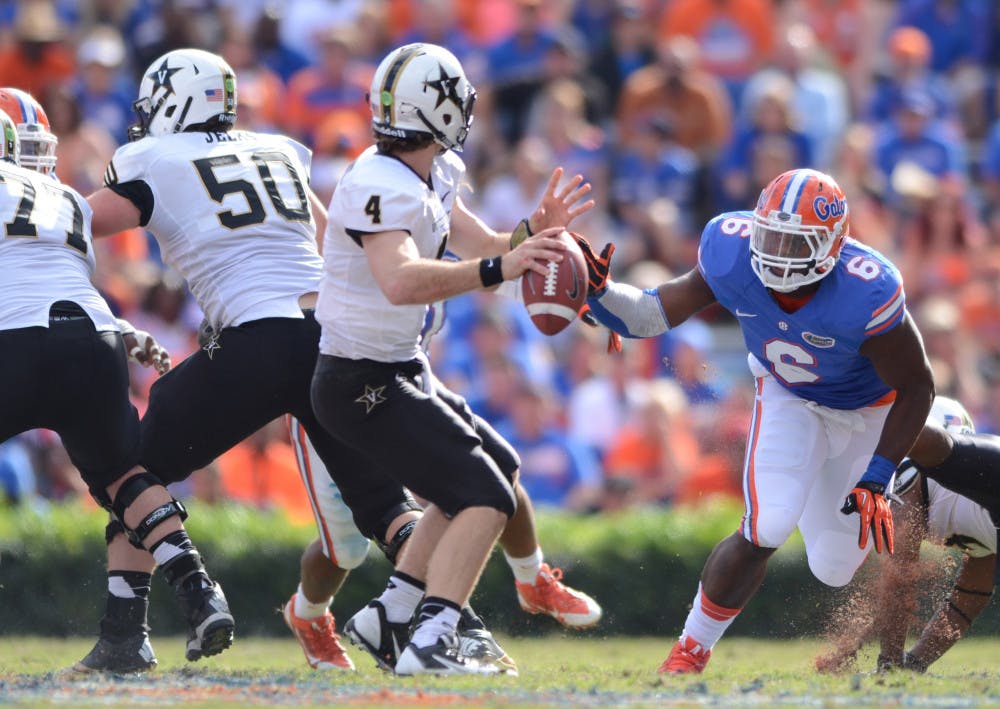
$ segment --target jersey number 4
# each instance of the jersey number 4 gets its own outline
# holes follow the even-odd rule
[[[220,223],[231,230],[265,222],[267,215],[257,189],[253,183],[244,179],[220,180],[215,171],[220,168],[241,163],[238,155],[231,154],[200,159],[193,162],[210,197],[220,205],[228,195],[242,195],[247,204],[247,211],[241,212],[227,210],[216,213]],[[251,159],[256,167],[265,191],[276,211],[287,220],[309,222],[311,218],[309,206],[300,176],[284,154],[277,152],[259,152],[251,155]],[[287,174],[295,192],[297,203],[289,205],[282,194],[271,170],[272,165],[280,166]]]

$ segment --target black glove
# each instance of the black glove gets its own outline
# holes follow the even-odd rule
[[[586,238],[574,232],[570,232],[579,246],[587,263],[588,275],[588,296],[592,296],[604,289],[609,276],[610,266],[610,261],[615,249],[614,245],[610,243],[606,244],[599,257],[595,255],[593,250]]]

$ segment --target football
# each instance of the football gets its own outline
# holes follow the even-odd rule
[[[568,247],[562,262],[547,261],[548,273],[544,276],[534,271],[527,271],[522,278],[522,297],[529,316],[536,327],[545,335],[554,335],[562,331],[576,318],[586,299],[587,293],[587,271],[585,259],[574,238],[564,230],[559,237],[566,242]]]

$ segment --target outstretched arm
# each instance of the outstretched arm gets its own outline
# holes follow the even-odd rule
[[[618,334],[632,338],[655,337],[678,325],[703,308],[715,302],[716,298],[701,273],[696,268],[655,288],[641,290],[631,285],[615,282],[610,279],[610,264],[615,248],[609,243],[598,256],[584,237],[574,234],[587,262],[588,272],[588,305],[597,320]]]

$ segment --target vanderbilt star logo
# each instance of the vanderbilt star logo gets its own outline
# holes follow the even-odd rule
[[[459,76],[452,77],[448,76],[443,66],[439,65],[439,79],[425,82],[425,87],[430,87],[439,93],[434,108],[440,107],[445,100],[451,101],[460,109],[462,109],[462,99],[458,94],[456,89],[457,85],[460,80]]]
[[[370,413],[375,406],[387,400],[383,394],[386,387],[384,385],[376,388],[366,384],[364,393],[355,400],[356,403],[360,403],[366,405],[366,414]]]
[[[214,352],[222,348],[218,341],[218,337],[213,335],[211,338],[202,348],[206,353],[210,360],[213,360]]]
[[[165,88],[168,94],[174,93],[171,76],[182,69],[180,67],[172,68],[168,66],[166,58],[159,68],[148,74],[146,78],[152,79],[154,84],[150,95],[154,95],[159,88]]]

